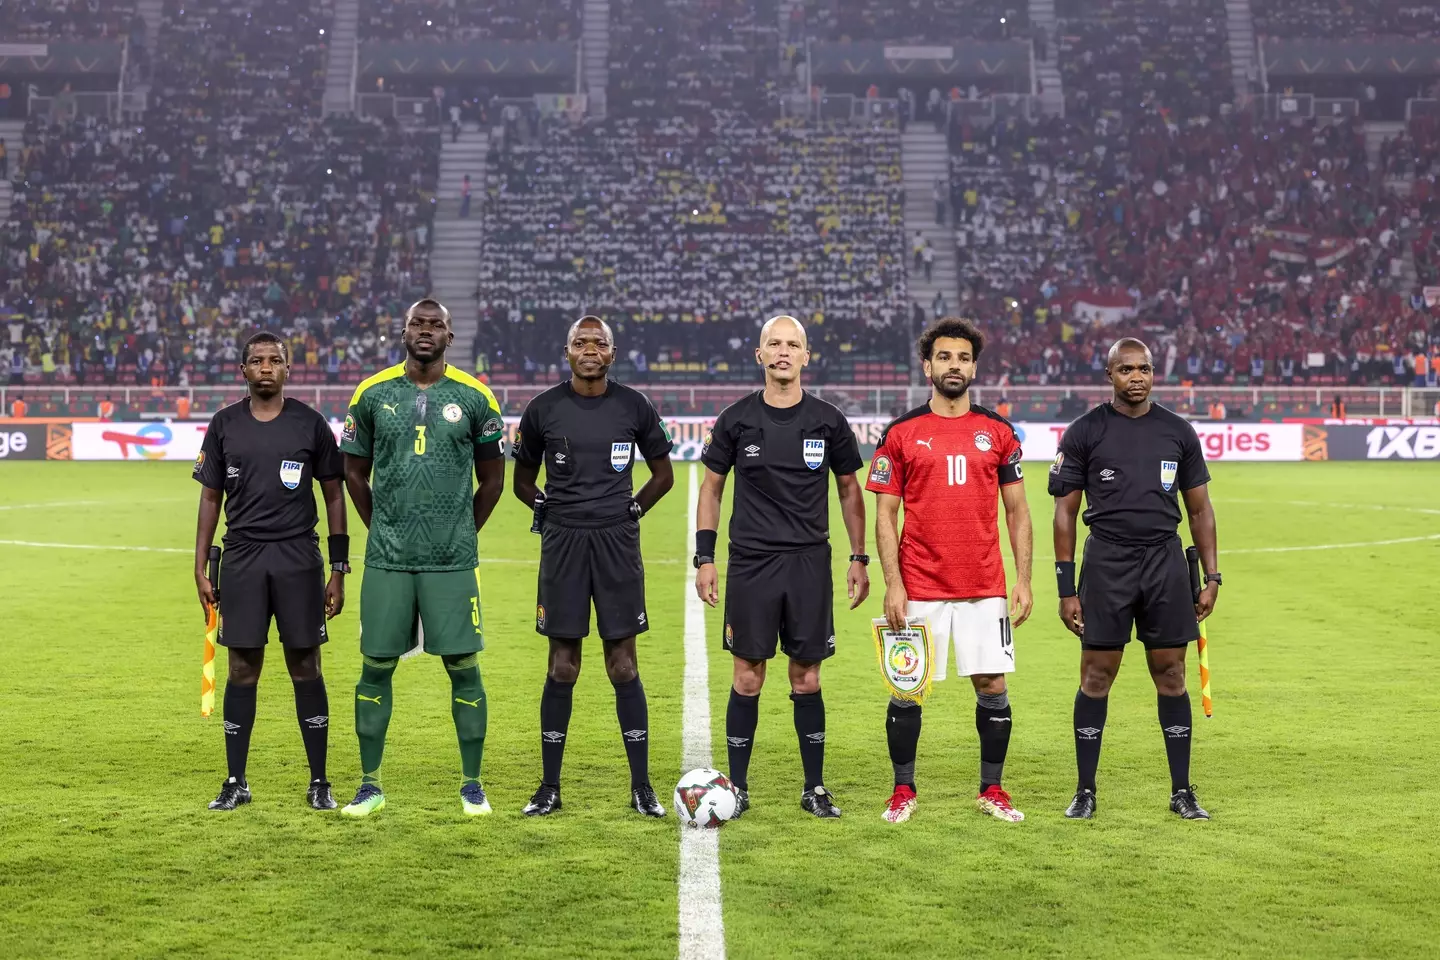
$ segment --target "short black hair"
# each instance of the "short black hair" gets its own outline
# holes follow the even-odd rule
[[[978,360],[984,347],[984,336],[976,325],[968,319],[952,316],[947,316],[938,319],[921,333],[918,343],[920,359],[931,360],[935,341],[942,337],[968,340],[971,344],[975,360]]]
[[[242,363],[248,362],[249,357],[252,346],[263,343],[272,343],[278,346],[283,360],[288,364],[288,350],[284,340],[278,335],[269,331],[263,330],[254,334],[247,339],[242,349]]]
[[[426,297],[410,305],[405,312],[405,318],[407,321],[415,310],[420,307],[432,307],[438,309],[443,316],[447,325],[451,323],[451,317],[450,312],[444,304],[432,297]]]

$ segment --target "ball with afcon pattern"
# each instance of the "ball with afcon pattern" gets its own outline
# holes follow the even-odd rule
[[[674,805],[681,822],[690,827],[717,828],[734,817],[737,809],[737,798],[732,784],[724,774],[714,769],[696,769],[686,774],[681,778],[674,791]]]

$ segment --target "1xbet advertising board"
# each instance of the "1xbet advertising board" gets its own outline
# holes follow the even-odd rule
[[[139,462],[161,460],[193,461],[199,452],[207,424],[202,422],[112,422],[73,424],[73,458],[79,460],[118,460]],[[1298,461],[1304,459],[1305,426],[1298,424],[1214,423],[1202,422],[1194,424],[1208,461]],[[1026,460],[1053,461],[1067,424],[1050,422],[1017,422]],[[714,417],[675,417],[665,419],[676,446],[673,458],[679,460],[697,460]],[[855,417],[850,421],[863,456],[871,456],[889,419],[874,417]],[[512,440],[519,418],[506,418],[506,440]],[[1440,428],[1376,428],[1406,430],[1429,429],[1440,437]],[[337,422],[330,424],[338,437],[341,425]]]
[[[1440,425],[1344,425],[1305,426],[1305,455],[1308,460],[1440,460]]]

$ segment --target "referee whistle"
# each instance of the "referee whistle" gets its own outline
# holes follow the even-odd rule
[[[545,517],[546,505],[546,498],[543,491],[538,491],[535,497],[532,509],[533,513],[530,533],[539,535],[542,531]]]

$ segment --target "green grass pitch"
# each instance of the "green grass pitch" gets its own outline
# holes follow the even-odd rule
[[[1440,470],[1425,464],[1215,465],[1213,482],[1226,582],[1211,628],[1216,718],[1200,718],[1197,676],[1194,777],[1214,822],[1183,824],[1166,811],[1168,785],[1152,687],[1134,650],[1111,698],[1096,822],[1072,824],[1059,816],[1074,786],[1070,714],[1079,653],[1058,622],[1048,564],[1050,508],[1038,463],[1027,482],[1037,528],[1037,616],[1016,633],[1015,730],[1005,779],[1027,822],[1007,826],[972,809],[978,762],[971,694],[962,679],[941,684],[927,709],[918,770],[922,803],[913,822],[897,830],[878,817],[890,787],[883,728],[885,698],[867,629],[882,588],[854,615],[837,599],[839,650],[823,671],[829,724],[827,779],[846,813],[840,822],[817,822],[799,811],[799,764],[782,671],[765,691],[752,778],[754,812],[720,834],[726,944],[730,956],[1433,957],[1440,948],[1440,643],[1439,639]],[[262,682],[250,772],[256,803],[228,816],[205,811],[224,774],[220,720],[197,715],[202,623],[190,576],[196,488],[181,464],[0,464],[0,954],[8,957],[341,956],[674,957],[677,951],[677,822],[646,822],[627,809],[628,785],[610,688],[593,647],[576,695],[561,816],[531,823],[518,812],[539,779],[538,704],[546,646],[533,632],[536,539],[509,492],[481,541],[488,649],[481,660],[492,709],[484,775],[496,815],[475,821],[460,815],[458,761],[443,669],[427,657],[402,664],[386,762],[387,810],[361,823],[304,808],[305,769],[287,676],[276,653]],[[678,465],[677,489],[643,522],[652,630],[641,639],[641,669],[650,700],[654,779],[667,805],[680,765],[687,465]],[[359,777],[350,694],[358,672],[356,575],[324,656],[332,704],[331,777],[343,804]],[[724,767],[723,719],[730,672],[718,612],[707,617],[714,757]]]

